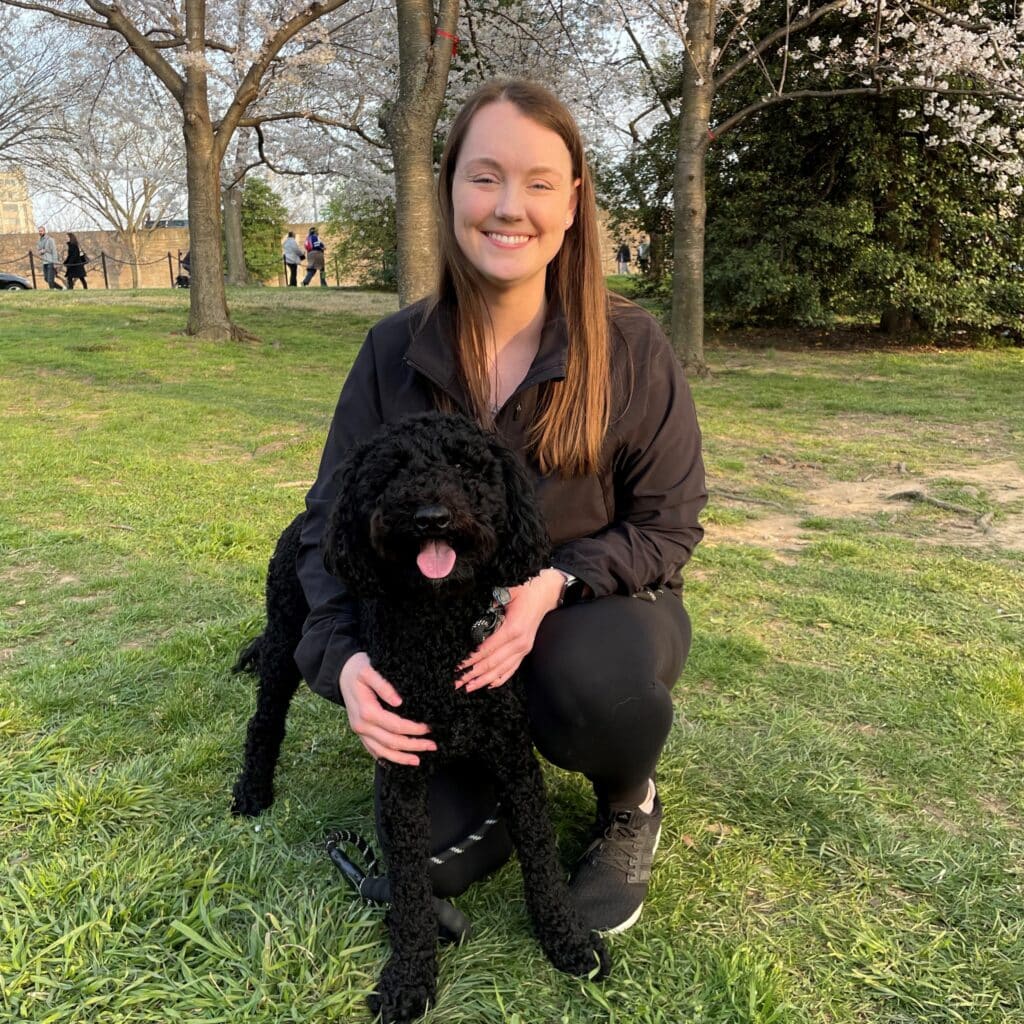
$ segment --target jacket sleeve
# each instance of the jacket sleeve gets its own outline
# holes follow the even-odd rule
[[[553,563],[579,577],[598,596],[635,593],[647,585],[659,585],[675,578],[703,536],[698,516],[707,501],[700,432],[690,389],[681,367],[661,329],[651,320],[652,344],[646,353],[633,353],[634,366],[619,424],[612,427],[618,437],[613,454],[614,521],[595,535],[567,542],[554,551]]]
[[[358,607],[341,582],[325,569],[320,544],[337,490],[334,477],[347,451],[355,444],[374,432],[382,420],[371,331],[363,345],[344,384],[332,421],[315,482],[306,497],[306,518],[301,534],[296,567],[310,611],[304,624],[302,637],[293,657],[312,691],[336,703],[342,703],[338,682],[340,671],[346,660],[361,649],[358,630]]]

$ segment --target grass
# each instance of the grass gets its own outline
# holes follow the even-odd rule
[[[553,1024],[602,1020],[643,1024],[802,1024],[806,1022],[1024,1022],[1024,676],[1024,555],[956,527],[959,515],[924,505],[853,512],[809,506],[814,488],[865,484],[901,463],[932,492],[1010,528],[1024,508],[968,472],[993,463],[1024,467],[1021,352],[811,353],[712,349],[713,378],[694,384],[712,489],[707,537],[688,572],[687,600],[696,628],[691,660],[676,689],[677,717],[659,779],[669,812],[649,903],[639,926],[612,941],[614,975],[601,986],[558,975],[531,941],[514,864],[458,901],[475,925],[471,943],[442,953],[439,1001],[426,1022]],[[348,292],[282,294],[253,290],[231,296],[240,323],[262,339],[254,345],[202,344],[180,334],[186,295],[168,293],[10,294],[0,304],[0,846],[8,876],[0,891],[0,1018],[38,1022],[358,1021],[387,948],[379,911],[356,905],[319,846],[329,827],[371,828],[371,768],[334,708],[307,695],[294,710],[274,810],[257,824],[232,820],[226,808],[252,698],[249,685],[228,672],[237,648],[260,625],[262,576],[275,536],[301,506],[342,380],[366,331],[394,299]],[[587,796],[577,780],[551,769],[549,783],[566,859],[578,853],[587,822]],[[778,544],[758,534],[781,511],[798,525]]]

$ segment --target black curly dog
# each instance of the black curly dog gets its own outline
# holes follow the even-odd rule
[[[491,606],[494,589],[521,584],[546,566],[547,536],[521,463],[505,446],[464,417],[427,412],[386,427],[350,452],[338,474],[338,495],[324,539],[325,564],[359,599],[361,638],[375,668],[399,690],[404,717],[429,724],[437,751],[420,755],[420,767],[382,763],[381,824],[393,900],[386,919],[393,951],[368,1005],[388,1024],[420,1017],[435,996],[437,924],[426,862],[429,854],[428,781],[435,767],[449,759],[483,753],[495,772],[501,805],[522,867],[527,905],[538,940],[555,967],[572,974],[606,976],[610,963],[600,936],[585,929],[570,901],[548,813],[541,772],[529,739],[522,687],[515,677],[503,686],[467,693],[454,687],[459,665],[477,645],[472,628]],[[233,813],[255,816],[273,801],[273,778],[289,705],[300,678],[292,657],[307,609],[294,567],[302,515],[283,532],[270,564],[267,583],[267,628],[242,654],[239,664],[258,672],[258,706],[249,724],[243,770],[234,788]]]

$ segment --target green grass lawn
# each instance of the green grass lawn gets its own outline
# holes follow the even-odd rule
[[[659,779],[668,813],[648,907],[636,928],[612,940],[613,975],[601,986],[558,975],[531,939],[514,863],[458,901],[476,928],[471,943],[441,953],[439,999],[426,1024],[849,1022],[1024,1022],[1024,352],[813,353],[711,349],[712,378],[695,383],[712,492],[705,539],[688,573],[687,600],[695,625],[691,660],[675,691],[677,716]],[[261,625],[262,576],[276,535],[302,505],[342,380],[369,325],[394,306],[393,296],[251,290],[231,295],[235,314],[260,343],[210,345],[182,334],[186,293],[2,293],[0,327],[0,850],[7,868],[0,894],[0,1020],[67,1022],[358,1021],[387,949],[381,911],[357,905],[321,849],[325,830],[341,826],[371,832],[371,765],[334,707],[306,693],[295,703],[273,810],[257,823],[233,820],[226,811],[252,700],[250,681],[229,674],[236,651]],[[581,850],[588,798],[578,780],[551,769],[548,779],[566,861]],[[959,509],[887,498],[913,488]]]

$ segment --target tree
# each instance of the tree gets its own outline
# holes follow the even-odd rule
[[[398,286],[400,303],[405,304],[432,292],[437,280],[438,256],[436,230],[437,212],[434,182],[433,138],[445,95],[459,12],[459,0],[440,0],[435,22],[432,0],[398,0],[399,91],[397,101],[383,116],[382,124],[394,164],[397,222],[403,226],[398,236]]]
[[[437,130],[481,80],[497,75],[534,77],[545,81],[571,102],[574,97],[567,73],[581,64],[582,54],[599,53],[604,44],[598,30],[604,18],[597,4],[579,3],[569,10],[537,0],[480,0],[462,7],[456,2],[443,2],[435,10],[423,0],[399,0],[394,7],[376,8],[354,18],[328,40],[336,53],[333,62],[309,67],[290,84],[297,101],[257,127],[259,155],[278,173],[293,173],[300,168],[324,167],[323,154],[330,153],[330,166],[343,183],[346,204],[376,203],[391,194],[398,211],[398,284],[401,303],[414,301],[434,288],[438,270],[434,169],[443,141]],[[291,117],[310,112],[301,97],[312,95],[323,99],[309,119],[325,133],[296,140],[293,132],[278,130]]]
[[[334,255],[341,263],[346,273],[355,276],[360,284],[382,289],[395,289],[397,285],[397,265],[398,237],[395,200],[391,194],[381,197],[351,197],[338,188],[328,204],[326,222],[331,234],[337,238]]]
[[[13,162],[25,156],[27,147],[36,142],[54,143],[56,138],[53,120],[54,108],[39,98],[46,96],[55,78],[67,69],[66,47],[50,31],[40,31],[38,26],[19,25],[13,12],[0,10],[0,160]]]
[[[259,283],[279,273],[282,265],[281,244],[287,212],[279,197],[267,183],[258,178],[250,176],[246,180],[242,192],[240,221],[244,252],[245,267],[251,277]]]
[[[1004,187],[1023,168],[1014,147],[1013,123],[1024,100],[1024,22],[996,3],[990,16],[978,2],[968,5],[928,0],[810,0],[803,4],[749,0],[692,0],[682,4],[659,0],[619,1],[622,22],[659,109],[679,125],[674,191],[673,341],[689,369],[703,373],[705,182],[707,151],[746,119],[774,105],[810,99],[918,93],[933,97],[929,120],[949,126],[949,138],[973,147],[995,172],[995,185]],[[678,43],[676,72],[666,77],[638,26],[645,26]],[[1004,123],[988,127],[980,150],[976,136],[986,110],[1002,109]],[[735,107],[723,104],[727,86],[745,78],[760,84],[757,96],[752,87],[737,90]]]
[[[0,0],[6,6],[42,12],[103,35],[118,36],[164,87],[180,110],[184,135],[192,275],[188,332],[208,339],[225,339],[241,333],[231,325],[227,307],[222,266],[220,171],[222,162],[238,126],[256,100],[270,70],[290,59],[305,60],[324,43],[323,22],[350,0],[238,0],[247,5],[251,17],[241,20],[227,3],[208,14],[207,0],[184,0],[180,6],[170,0],[124,0],[120,3],[106,3],[101,0]],[[244,21],[245,35],[237,28]]]
[[[87,73],[87,81],[53,114],[55,135],[22,143],[33,166],[33,179],[40,189],[72,201],[114,229],[116,237],[128,253],[133,287],[139,287],[138,263],[145,238],[164,219],[184,210],[185,196],[180,128],[150,80],[122,61],[102,70],[83,56],[77,66]]]
[[[667,244],[671,237],[673,218],[673,200],[672,191],[676,144],[676,122],[663,120],[645,140],[636,135],[629,149],[619,160],[594,160],[595,172],[602,205],[609,215],[609,228],[618,238],[623,231],[641,230],[649,240],[650,248],[649,281],[657,288],[666,272]]]

